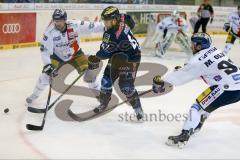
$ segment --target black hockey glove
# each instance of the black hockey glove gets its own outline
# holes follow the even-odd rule
[[[42,72],[43,73],[45,73],[50,76],[54,77],[58,75],[58,74],[53,65],[52,64],[48,64],[44,66]]]
[[[88,69],[93,70],[98,68],[99,67],[100,59],[94,55],[90,55],[88,58]]]
[[[230,23],[225,23],[223,28],[227,33],[229,31],[230,27]]]

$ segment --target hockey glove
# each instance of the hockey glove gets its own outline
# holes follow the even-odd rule
[[[154,93],[160,93],[165,91],[164,85],[164,81],[161,80],[161,76],[159,75],[155,76],[153,79],[153,83],[152,88]]]
[[[229,31],[230,27],[230,23],[225,23],[223,28],[227,33]]]
[[[94,55],[90,55],[88,58],[88,68],[91,70],[97,69],[99,67],[100,59]]]
[[[48,64],[44,66],[42,72],[43,73],[45,73],[50,76],[54,77],[58,75],[58,74],[53,65],[52,64]]]

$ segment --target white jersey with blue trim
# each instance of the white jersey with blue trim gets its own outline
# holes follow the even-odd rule
[[[202,50],[191,57],[190,59],[184,67],[176,71],[167,74],[163,79],[163,80],[168,82],[172,84],[173,85],[181,85],[193,80],[196,79],[202,78],[207,84],[211,86],[216,85],[220,86],[224,90],[240,90],[240,71],[238,67],[220,50],[213,46],[209,47],[209,48]]]
[[[237,12],[233,12],[229,14],[227,22],[231,24],[230,25],[232,29],[233,32],[240,37],[240,16],[238,12],[236,11]]]
[[[80,49],[80,36],[84,34],[96,33],[105,31],[104,30],[104,26],[102,23],[98,22],[79,21],[75,20],[70,20],[66,21],[67,26],[66,31],[62,32],[55,28],[55,27],[54,23],[50,23],[45,32],[41,44],[41,48],[42,58],[44,65],[52,63],[51,62],[50,55],[54,54],[63,61],[65,62],[71,60],[74,56]]]

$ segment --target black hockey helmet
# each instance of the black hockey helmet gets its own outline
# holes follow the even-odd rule
[[[61,9],[55,9],[54,14],[53,12],[52,19],[55,20],[67,20],[67,14],[65,10]]]
[[[110,20],[116,18],[118,18],[120,14],[120,13],[117,7],[111,6],[110,6],[106,8],[102,11],[101,15],[101,19],[104,20]]]

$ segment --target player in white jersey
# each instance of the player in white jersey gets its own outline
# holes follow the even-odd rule
[[[189,28],[187,23],[185,19],[179,15],[181,14],[176,10],[174,11],[173,11],[172,15],[163,19],[160,23],[158,23],[156,27],[156,31],[154,36],[157,37],[155,42],[156,44],[156,55],[162,57],[163,57],[170,46],[172,45],[173,41],[175,41],[180,47],[184,52],[190,54],[191,52],[189,40],[187,35],[186,34]]]
[[[163,77],[163,79],[159,76],[154,77],[153,91],[157,93],[162,92],[165,84],[167,82],[175,86],[181,85],[201,77],[209,86],[203,93],[198,96],[195,103],[191,107],[189,116],[185,123],[181,134],[177,136],[171,136],[167,139],[169,140],[167,144],[172,145],[178,145],[181,147],[186,144],[192,134],[201,129],[203,123],[210,113],[214,111],[220,107],[234,103],[240,101],[240,71],[238,67],[220,50],[211,44],[211,40],[210,36],[205,33],[196,33],[191,37],[193,55],[184,67],[170,73]]]
[[[73,66],[77,70],[80,75],[83,72],[85,72],[84,79],[87,83],[88,82],[94,83],[96,77],[94,77],[94,67],[88,64],[95,60],[94,56],[89,56],[89,59],[84,54],[80,47],[80,36],[83,34],[89,34],[95,32],[104,32],[104,25],[99,22],[94,22],[71,20],[67,20],[67,12],[61,9],[56,9],[53,14],[52,18],[52,22],[47,28],[44,34],[40,49],[41,51],[42,60],[44,65],[42,73],[40,76],[31,96],[29,96],[26,100],[28,104],[32,103],[36,99],[39,97],[39,96],[49,83],[49,76],[53,74],[58,68],[67,63]]]
[[[240,39],[240,6],[238,6],[237,9],[237,11],[233,12],[228,16],[228,20],[227,21],[224,25],[224,30],[228,32],[228,34],[225,47],[224,49],[224,53],[228,53],[231,49],[233,45],[236,40],[236,39]]]

